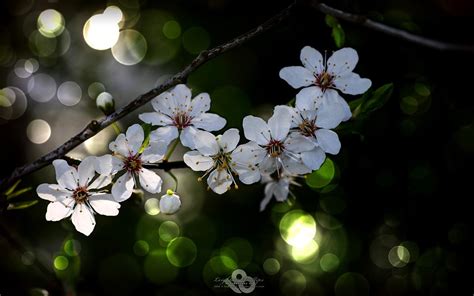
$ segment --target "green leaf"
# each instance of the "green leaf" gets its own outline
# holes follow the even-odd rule
[[[37,201],[39,200],[34,200],[30,201],[27,201],[15,203],[10,203],[7,208],[7,210],[18,210],[27,208],[32,206],[39,202]]]
[[[296,99],[295,97],[291,99],[287,104],[287,106],[294,107],[295,107],[295,103]]]
[[[393,91],[393,83],[388,83],[376,89],[372,94],[369,99],[364,102],[361,107],[361,112],[366,114],[370,113],[379,109],[384,105],[385,105],[391,96]]]
[[[330,15],[326,15],[325,20],[326,24],[331,28],[335,27],[335,26],[339,25],[339,21],[334,17]]]
[[[147,123],[144,123],[141,125],[144,131],[144,140],[139,152],[142,153],[149,144],[150,138],[150,136],[152,125]]]
[[[7,196],[7,200],[9,200],[25,193],[30,191],[33,188],[31,187],[26,187],[28,188],[24,188],[14,192],[8,195]]]
[[[339,24],[336,26],[332,27],[332,36],[337,47],[340,48],[344,46],[345,40],[345,33],[340,24]]]
[[[6,192],[5,190],[5,195],[7,196],[13,193],[13,192],[19,184],[20,184],[21,180],[17,180]]]

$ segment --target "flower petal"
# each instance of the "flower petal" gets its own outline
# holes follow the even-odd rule
[[[95,169],[99,174],[106,175],[114,175],[119,171],[123,169],[124,167],[123,161],[116,157],[109,154],[104,155],[99,157],[96,157]]]
[[[72,212],[72,209],[74,205],[74,200],[71,198],[67,198],[60,201],[56,201],[49,203],[48,207],[47,208],[46,216],[45,216],[47,221],[58,221],[70,216]]]
[[[112,194],[114,198],[117,202],[121,202],[129,198],[132,194],[135,183],[132,174],[131,174],[127,172],[120,177],[118,179],[114,184],[112,187]]]
[[[226,120],[220,116],[216,114],[210,113],[204,113],[195,118],[192,119],[192,123],[194,127],[204,130],[209,131],[216,131],[222,129],[226,124]]]
[[[300,55],[300,59],[305,68],[309,70],[315,75],[322,73],[324,70],[324,60],[320,52],[313,48],[309,46],[305,46],[301,51]]]
[[[199,151],[190,151],[185,154],[184,153],[183,159],[186,164],[187,165],[194,171],[206,171],[214,166],[214,162],[213,159],[207,156],[203,156]]]
[[[154,172],[150,170],[143,168],[142,168],[139,173],[139,180],[142,187],[142,188],[150,193],[157,193],[161,191],[162,180],[161,177]]]
[[[62,200],[67,197],[71,195],[71,192],[65,190],[60,187],[59,185],[55,184],[49,184],[43,183],[38,186],[36,190],[37,193],[40,198],[50,201],[55,201]]]
[[[326,91],[322,101],[318,109],[318,113],[315,124],[319,127],[330,129],[336,127],[343,121],[349,119],[351,115],[348,116],[348,112],[350,115],[350,109],[347,103],[336,91],[332,90]]]
[[[259,168],[261,173],[264,174],[271,174],[273,173],[278,169],[280,172],[281,164],[279,157],[272,157],[269,155],[267,155],[263,160],[263,161],[259,163]]]
[[[78,231],[82,233],[87,236],[91,234],[94,229],[96,222],[95,224],[95,219],[91,209],[87,206],[86,205],[81,203],[82,204],[77,204],[72,215],[72,221],[77,231]]]
[[[162,113],[158,112],[147,112],[149,113],[143,113],[138,115],[139,119],[143,121],[152,125],[159,126],[164,126],[172,124],[172,119],[168,116]]]
[[[312,171],[311,170],[310,168],[309,168],[303,163],[301,154],[298,154],[294,155],[283,155],[282,160],[284,170],[288,172],[293,175],[299,175],[306,174]]]
[[[169,91],[169,92],[172,98],[173,97],[176,103],[177,111],[187,112],[188,110],[191,106],[191,90],[184,84],[179,84]]]
[[[130,152],[126,138],[125,134],[121,133],[116,137],[115,141],[110,142],[109,144],[109,148],[111,151],[124,156],[126,157],[129,156]]]
[[[260,171],[259,171],[258,167],[252,164],[247,165],[249,166],[242,166],[238,165],[234,167],[234,169],[237,173],[241,182],[247,185],[255,183],[259,181],[260,181],[261,177]]]
[[[58,182],[58,183],[62,188],[67,189],[73,190],[77,188],[79,179],[78,177],[77,170],[74,168],[68,165],[66,161],[61,159],[58,159],[53,161],[53,165],[55,168],[56,174],[56,178]]]
[[[261,118],[249,115],[243,119],[243,124],[244,134],[247,139],[253,141],[262,146],[268,144],[271,138],[270,133],[270,129],[266,122]]]
[[[201,93],[192,99],[191,104],[191,109],[189,113],[189,114],[192,118],[197,117],[206,112],[210,109],[210,104],[211,102],[210,97],[208,93]]]
[[[296,109],[302,111],[311,110],[315,110],[318,106],[319,101],[321,101],[323,94],[320,88],[316,86],[311,86],[313,87],[304,88],[301,90],[299,92],[296,96],[296,100],[295,105]]]
[[[313,150],[305,152],[302,153],[302,159],[304,164],[312,170],[315,170],[319,169],[324,162],[326,156],[323,150],[319,147],[315,147]]]
[[[358,54],[354,49],[350,48],[343,48],[334,52],[327,62],[327,69],[328,73],[335,77],[342,76],[347,73],[352,72],[356,65],[358,61]]]
[[[219,153],[220,147],[216,139],[216,136],[208,132],[204,131],[196,131],[196,133],[194,137],[194,141],[195,147],[202,155],[207,156],[215,155]]]
[[[285,151],[285,153],[297,153],[305,151],[308,151],[314,148],[314,143],[311,138],[308,138],[299,134],[300,133],[291,133],[287,138],[284,143]]]
[[[222,194],[229,190],[232,184],[232,178],[229,173],[225,170],[219,170],[217,169],[212,171],[208,177],[207,182],[209,186],[214,192],[218,194]]]
[[[301,66],[289,66],[291,67],[286,67],[280,70],[279,76],[294,88],[296,89],[302,87],[311,85],[315,80],[315,78],[311,71]]]
[[[91,180],[95,177],[96,157],[94,156],[88,156],[82,160],[78,167],[79,185],[82,186],[87,186]]]
[[[129,150],[130,151],[132,155],[134,155],[138,153],[143,143],[144,139],[144,132],[142,127],[138,124],[134,124],[127,129],[126,136],[126,140],[128,144]]]
[[[163,159],[163,158],[166,153],[168,146],[169,143],[162,141],[150,141],[148,146],[146,147],[141,156],[141,160],[146,163],[154,163],[159,161]]]
[[[180,136],[180,140],[182,145],[191,149],[195,149],[195,147],[194,138],[197,131],[194,127],[190,126],[188,126],[182,130]]]
[[[264,211],[269,202],[270,202],[273,195],[274,189],[276,186],[276,184],[272,182],[273,183],[270,183],[266,184],[264,191],[265,192],[265,196],[262,200],[260,204],[260,212]]]
[[[150,141],[156,141],[154,142],[162,141],[168,144],[179,136],[179,134],[178,129],[174,126],[167,126],[165,127],[161,127],[155,130],[150,133]]]
[[[268,127],[270,128],[272,140],[273,139],[280,141],[284,140],[288,134],[291,124],[291,117],[290,113],[286,107],[287,106],[277,106],[274,108],[274,112],[272,116],[268,121]]]
[[[238,129],[233,128],[228,130],[222,134],[223,135],[217,137],[217,142],[224,152],[230,152],[234,150],[238,144],[240,139],[239,133]]]
[[[89,197],[89,202],[92,207],[94,211],[101,215],[110,216],[114,216],[118,215],[120,206],[120,204],[116,202],[111,194],[95,194]]]
[[[112,176],[110,175],[99,175],[88,187],[88,189],[98,189],[103,188],[109,185],[112,181]]]
[[[324,152],[329,153],[335,155],[339,153],[341,146],[338,136],[335,132],[327,129],[320,129],[315,132],[318,144],[322,149]]]
[[[177,212],[181,206],[181,202],[179,196],[175,194],[169,195],[171,194],[166,194],[161,197],[159,204],[160,212],[161,212],[165,214],[173,214]]]
[[[155,110],[166,115],[171,116],[173,115],[176,109],[176,104],[174,99],[169,92],[164,92],[152,100],[152,105]]]
[[[342,76],[335,79],[334,82],[336,88],[340,90],[344,93],[352,95],[356,95],[365,93],[371,86],[371,80],[365,78],[361,78],[358,74],[350,72]]]
[[[274,192],[275,197],[277,201],[282,202],[286,200],[287,200],[288,195],[289,191],[289,179],[284,177],[279,180],[275,189]]]
[[[231,155],[232,161],[232,166],[239,165],[243,167],[248,167],[249,164],[255,165],[259,163],[263,160],[267,153],[265,149],[261,147],[254,142],[250,142],[245,144],[240,145],[233,151]]]

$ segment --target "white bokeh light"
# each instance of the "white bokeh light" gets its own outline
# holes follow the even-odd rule
[[[32,121],[28,124],[26,132],[27,134],[28,139],[33,143],[38,144],[42,144],[46,142],[50,138],[51,134],[51,129],[49,124],[45,121],[41,119],[37,119]]]
[[[79,85],[75,82],[71,81],[68,81],[61,84],[58,89],[57,94],[58,99],[63,105],[68,106],[73,106],[79,103],[81,99],[82,95],[82,91]]]
[[[110,48],[114,46],[117,42],[119,38],[120,31],[119,24],[123,16],[121,10],[115,6],[111,6],[106,9],[103,14],[97,14],[88,19],[84,26],[83,31],[83,35],[86,42],[91,48],[98,50],[105,50]]]

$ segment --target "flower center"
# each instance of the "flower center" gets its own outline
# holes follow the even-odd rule
[[[299,129],[301,134],[307,137],[313,137],[315,132],[318,128],[315,123],[315,119],[313,120],[304,119],[301,124],[300,123],[298,127]]]
[[[226,153],[222,151],[221,150],[218,154],[212,157],[216,166],[218,170],[223,170],[229,168],[229,164],[230,164],[232,159],[231,158],[230,153]]]
[[[334,77],[327,72],[323,72],[315,76],[315,85],[319,86],[322,90],[323,91],[334,86],[333,83]]]
[[[192,117],[187,114],[189,113],[183,112],[179,112],[174,116],[173,121],[173,125],[177,127],[179,129],[183,129],[189,126],[190,126],[192,118]]]
[[[136,154],[138,155],[128,156],[124,161],[124,167],[127,171],[132,173],[134,172],[138,172],[142,167],[142,161],[139,154]]]
[[[283,152],[284,148],[284,146],[282,142],[274,139],[272,139],[265,147],[268,154],[272,157],[278,157]]]
[[[79,187],[75,189],[72,196],[76,202],[77,203],[83,203],[87,200],[90,195],[86,187]]]

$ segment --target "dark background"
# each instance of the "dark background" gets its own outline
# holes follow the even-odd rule
[[[337,168],[330,190],[293,187],[296,200],[291,207],[273,207],[274,200],[263,214],[257,210],[263,195],[263,185],[244,186],[221,197],[206,190],[190,172],[179,177],[190,194],[182,197],[188,208],[173,218],[146,215],[139,197],[125,202],[118,217],[97,217],[98,224],[90,238],[75,232],[70,221],[51,223],[44,220],[47,202],[43,200],[28,209],[2,213],[2,227],[45,265],[50,275],[23,261],[25,250],[20,251],[0,235],[1,261],[0,295],[26,294],[32,288],[42,288],[56,294],[75,290],[79,295],[114,294],[197,295],[215,293],[233,293],[228,290],[215,288],[205,279],[226,275],[208,263],[231,238],[240,237],[243,246],[235,248],[238,266],[251,275],[264,279],[263,288],[256,289],[255,294],[312,295],[472,295],[472,175],[474,140],[472,83],[474,63],[473,54],[439,51],[416,45],[341,21],[346,36],[346,45],[357,49],[360,59],[356,72],[372,80],[373,88],[394,82],[394,92],[388,103],[369,118],[357,132],[340,134],[342,149],[339,155],[331,157]],[[287,103],[297,93],[277,76],[283,66],[299,65],[299,50],[306,45],[330,52],[337,49],[322,14],[313,9],[299,7],[287,21],[239,48],[213,60],[191,75],[188,81],[195,95],[202,90],[211,94],[213,111],[228,119],[228,127],[239,127],[245,114],[268,116],[272,105]],[[97,60],[112,59],[111,54],[91,50],[79,35],[72,38],[71,50],[86,57],[88,64],[78,68],[65,66],[66,60],[78,58],[67,54],[40,70],[56,77],[71,77],[84,86],[82,103],[75,107],[66,107],[60,104],[31,102],[22,118],[1,123],[1,176],[7,175],[14,167],[30,161],[58,145],[83,127],[90,120],[101,116],[85,90],[92,81],[109,81],[107,88],[117,99],[116,104],[120,106],[151,87],[162,74],[172,74],[188,63],[195,55],[180,47],[173,59],[158,66],[143,62],[131,67],[143,72],[146,78],[134,76],[122,64],[117,67],[126,74],[109,73],[110,77],[94,67]],[[466,0],[451,1],[332,1],[327,4],[344,10],[368,15],[388,24],[441,40],[470,44],[474,44],[470,29],[474,25],[472,3]],[[141,1],[140,11],[166,10],[180,23],[182,31],[198,25],[208,31],[211,48],[258,25],[290,3],[286,1],[242,1],[211,0],[207,1]],[[285,250],[278,228],[281,212],[299,208],[316,217],[320,252],[315,261],[307,264],[295,262]],[[190,267],[178,268],[151,257],[135,255],[133,247],[137,239],[147,240],[156,255],[164,250],[157,238],[157,228],[166,219],[171,219],[181,226],[181,234],[193,240],[197,247],[197,258]],[[75,122],[70,134],[53,128],[51,137],[58,137],[57,142],[35,145],[28,141],[25,131],[29,121],[46,111],[52,117],[65,111],[78,113],[83,121]],[[15,16],[8,12],[18,3],[2,2],[1,45],[9,45],[19,59],[33,57],[22,29],[25,15]],[[53,8],[62,13],[70,31],[68,20],[84,13],[86,19],[95,11],[105,9],[106,1],[37,1],[29,12]],[[402,268],[382,264],[377,252],[407,241],[411,242],[411,261]],[[63,243],[72,238],[82,246],[78,256],[69,256],[69,268],[61,272],[53,268],[53,257],[64,253]],[[340,264],[334,272],[323,272],[319,266],[320,256],[329,251],[339,254]],[[46,168],[23,181],[23,186],[55,181],[51,168]],[[272,275],[266,274],[261,265],[267,257],[278,258],[281,266],[279,273]],[[9,86],[8,77],[14,65],[8,64],[0,68],[1,88]],[[336,227],[321,227],[320,211],[339,221]],[[158,273],[176,274],[169,279],[149,277],[146,265],[156,266]],[[122,127],[138,121],[135,113],[123,119]],[[293,274],[284,272],[295,270],[305,278],[305,287]],[[338,238],[334,246],[324,243],[325,235]],[[420,84],[429,89],[428,95],[420,95],[416,89]],[[139,20],[133,29],[146,31],[146,24]],[[417,106],[407,105],[407,95],[417,100]],[[33,191],[20,198],[27,200],[36,198]],[[114,84],[126,84],[126,89],[114,89]],[[331,211],[331,201],[343,206]],[[62,279],[60,285],[50,278],[56,275]]]

